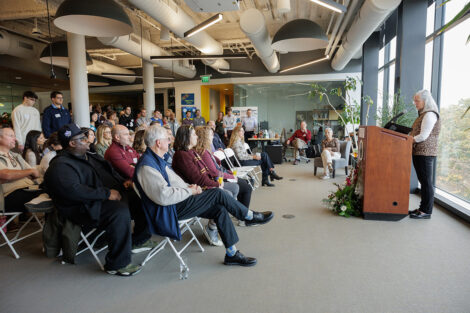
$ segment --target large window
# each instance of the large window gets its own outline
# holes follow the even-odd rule
[[[470,105],[470,44],[465,44],[470,32],[470,19],[468,18],[461,23],[445,32],[442,36],[443,44],[440,61],[442,70],[440,80],[440,97],[439,102],[442,126],[439,141],[439,153],[437,158],[436,181],[436,187],[470,203],[470,113],[463,117],[464,112]],[[445,22],[450,21],[466,4],[468,0],[452,0],[445,5]]]
[[[393,114],[394,100],[395,76],[396,43],[396,37],[394,37],[379,50],[379,60],[378,83],[377,108],[377,116],[376,120],[378,126],[384,126],[389,121]]]

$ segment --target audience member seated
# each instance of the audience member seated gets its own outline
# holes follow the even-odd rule
[[[322,142],[322,153],[321,155],[323,164],[324,174],[321,179],[326,179],[330,178],[330,172],[333,173],[332,160],[341,158],[340,148],[340,144],[338,139],[333,137],[333,132],[331,128],[325,128],[325,138]]]
[[[244,129],[240,126],[236,126],[233,131],[231,136],[230,141],[229,147],[233,149],[242,166],[261,166],[262,170],[262,186],[274,187],[274,184],[270,183],[269,178],[272,180],[281,180],[283,177],[278,176],[274,170],[274,165],[271,161],[270,157],[267,153],[263,152],[259,155],[253,155],[248,153],[245,147],[244,143]]]
[[[125,276],[130,276],[140,272],[140,266],[131,264],[131,254],[150,250],[155,244],[151,240],[141,203],[131,186],[132,182],[123,180],[112,168],[110,164],[95,154],[87,152],[90,144],[86,135],[86,131],[82,130],[75,124],[69,124],[62,127],[58,133],[59,140],[64,148],[51,162],[44,179],[44,185],[60,215],[78,225],[91,228],[96,227],[105,230],[105,234],[108,245],[105,268],[109,274]],[[131,237],[131,214],[135,222],[134,233]]]
[[[130,106],[126,106],[124,112],[124,114],[120,116],[119,120],[119,124],[124,126],[130,130],[134,130],[136,126],[135,120],[134,119],[132,115],[132,110]]]
[[[304,120],[300,124],[300,129],[296,130],[292,136],[288,139],[286,143],[287,145],[291,144],[294,148],[294,165],[297,165],[300,160],[299,155],[299,150],[301,150],[307,148],[308,144],[310,141],[312,136],[310,130],[307,129],[307,124]]]
[[[160,111],[156,110],[154,110],[153,114],[154,115],[150,118],[151,122],[157,122],[161,125],[159,126],[163,126],[163,124],[162,115]]]
[[[145,125],[149,126],[151,122],[150,118],[147,117],[147,112],[145,108],[141,108],[139,113],[139,117],[136,119],[136,123],[137,127],[142,126],[140,125]]]
[[[3,180],[7,181],[2,183],[3,194],[5,198],[5,212],[25,212],[24,204],[40,195],[43,191],[39,189],[38,184],[33,180],[40,177],[39,171],[35,168],[31,167],[20,155],[11,151],[11,150],[15,148],[16,140],[15,134],[12,128],[0,128],[0,170],[2,170]]]
[[[35,130],[31,130],[33,131],[29,131],[26,137],[24,146],[23,155],[24,160],[32,167],[36,167],[40,162],[43,155],[43,149],[45,138],[42,132]]]
[[[172,112],[169,112],[168,123],[172,132],[172,134],[173,138],[176,134],[177,130],[179,127],[180,126],[177,120],[176,121],[176,116],[174,112],[170,111]]]
[[[211,146],[212,151],[210,152],[213,152],[217,150],[224,150],[226,147],[219,135],[216,131],[216,125],[214,121],[210,121],[209,120],[208,125],[213,131],[213,138]]]
[[[98,127],[99,127],[99,116],[97,112],[91,112],[90,115],[90,129],[91,129],[95,132],[96,132]]]
[[[50,136],[47,141],[46,140],[45,146],[48,151],[42,158],[38,169],[39,169],[40,174],[42,178],[49,166],[51,160],[57,155],[57,151],[63,150],[59,140],[57,132],[53,132]]]
[[[86,131],[86,133],[88,140],[90,144],[89,148],[89,152],[94,153],[96,153],[95,147],[96,137],[95,132],[90,128],[82,127],[81,129],[85,131]]]
[[[187,184],[168,166],[162,157],[167,153],[170,140],[165,129],[157,125],[153,125],[146,131],[145,138],[147,149],[137,165],[134,181],[142,197],[143,205],[149,220],[151,231],[157,234],[179,240],[181,236],[177,221],[191,218],[196,216],[215,220],[220,235],[226,250],[224,264],[230,265],[253,266],[258,261],[254,258],[246,257],[234,247],[238,241],[238,237],[229,213],[241,220],[245,220],[246,225],[265,224],[273,218],[273,212],[253,212],[231,197],[225,192],[219,188],[209,189],[203,192],[200,186]]]
[[[108,149],[112,142],[111,128],[109,126],[105,125],[100,125],[97,130],[97,143],[95,146],[95,150],[97,154],[104,158],[104,155],[107,149]]]
[[[208,170],[208,174],[213,177],[218,177],[223,176],[224,182],[223,188],[229,191],[234,190],[238,190],[238,193],[232,192],[233,196],[245,206],[249,209],[251,200],[252,188],[246,180],[235,177],[232,172],[225,169],[222,165],[220,160],[211,153],[211,144],[214,131],[208,126],[196,127],[196,133],[198,137],[197,144],[195,148],[196,152],[201,156],[202,160],[206,165]],[[243,221],[239,221],[239,226],[243,226],[245,225]],[[232,180],[236,180],[236,183],[227,181],[228,179]],[[234,189],[233,184],[236,184],[237,189]],[[215,229],[215,225],[212,225],[212,229]]]
[[[170,141],[168,151],[164,156],[164,160],[169,164],[167,165],[171,168],[173,157],[175,152],[173,148],[175,138],[171,129],[170,125],[164,125],[164,127],[167,131]]]
[[[146,148],[146,146],[144,142],[144,138],[145,130],[140,130],[136,132],[134,137],[133,148],[139,155],[139,157],[145,152]]]
[[[131,137],[129,131],[125,126],[121,125],[116,125],[112,130],[112,144],[107,150],[105,154],[105,159],[110,162],[113,167],[120,175],[126,179],[132,179],[134,174],[135,166],[139,158],[139,155],[132,147]]]

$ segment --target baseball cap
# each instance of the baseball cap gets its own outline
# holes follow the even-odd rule
[[[60,141],[63,148],[69,147],[68,146],[69,142],[73,137],[78,135],[81,134],[87,133],[89,131],[87,129],[83,130],[76,124],[75,123],[71,123],[63,126],[59,129],[58,134],[59,141]]]

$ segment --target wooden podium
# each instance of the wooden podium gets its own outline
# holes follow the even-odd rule
[[[413,137],[376,126],[361,126],[359,129],[359,150],[358,157],[360,178],[363,183],[363,211],[365,219],[382,220],[399,220],[408,215],[409,205],[409,193],[412,151]]]

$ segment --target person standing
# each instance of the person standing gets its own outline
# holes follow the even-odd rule
[[[42,131],[41,130],[40,114],[37,109],[33,107],[38,97],[34,92],[30,91],[25,91],[23,94],[23,102],[18,106],[14,109],[11,115],[12,123],[14,131],[18,145],[19,150],[23,151],[24,147],[25,140],[28,133],[32,130]]]
[[[440,117],[436,103],[428,90],[421,90],[414,95],[414,103],[419,114],[412,126],[412,130],[410,134],[413,138],[412,160],[417,174],[418,179],[421,185],[421,200],[419,208],[410,212],[410,218],[419,219],[430,219],[432,213],[434,200],[433,167],[438,151],[438,138],[440,131],[441,124]]]
[[[58,131],[63,125],[70,124],[72,121],[70,113],[62,104],[63,102],[63,94],[58,91],[53,91],[50,95],[51,100],[52,104],[44,110],[43,115],[42,127],[44,135],[47,139],[54,132]]]
[[[133,117],[132,116],[132,111],[130,106],[126,106],[124,112],[124,113],[119,119],[119,123],[120,125],[124,125],[126,127],[130,130],[134,130],[135,128],[135,122]]]
[[[186,118],[183,119],[182,124],[183,125],[193,125],[193,121],[191,117],[191,111],[187,111],[186,114]]]
[[[205,118],[200,115],[200,111],[198,108],[195,113],[196,115],[196,116],[193,120],[193,125],[194,127],[201,126],[205,126],[206,124]]]
[[[224,113],[219,111],[217,120],[215,122],[215,132],[220,136],[218,137],[223,138],[224,136],[225,131],[224,130],[223,123]]]
[[[147,117],[147,112],[145,108],[141,108],[139,113],[140,117],[136,120],[136,123],[137,127],[144,125],[145,125],[149,126],[151,122],[150,118]]]
[[[299,150],[307,148],[308,144],[310,141],[312,136],[310,130],[307,129],[307,124],[304,120],[300,124],[300,129],[296,130],[296,132],[288,139],[286,143],[287,145],[291,144],[294,148],[294,165],[297,165],[300,160],[299,154]]]
[[[230,108],[228,108],[226,112],[228,114],[223,117],[223,119],[224,135],[226,139],[227,143],[230,139],[232,134],[233,129],[235,128],[237,124],[236,120],[237,120],[235,116],[233,115],[232,114],[232,109]]]
[[[245,116],[242,120],[242,125],[245,131],[245,142],[248,142],[249,145],[252,150],[256,145],[256,143],[252,141],[247,140],[253,137],[257,128],[257,119],[254,117],[252,117],[252,110],[248,109],[246,113],[246,118]]]

